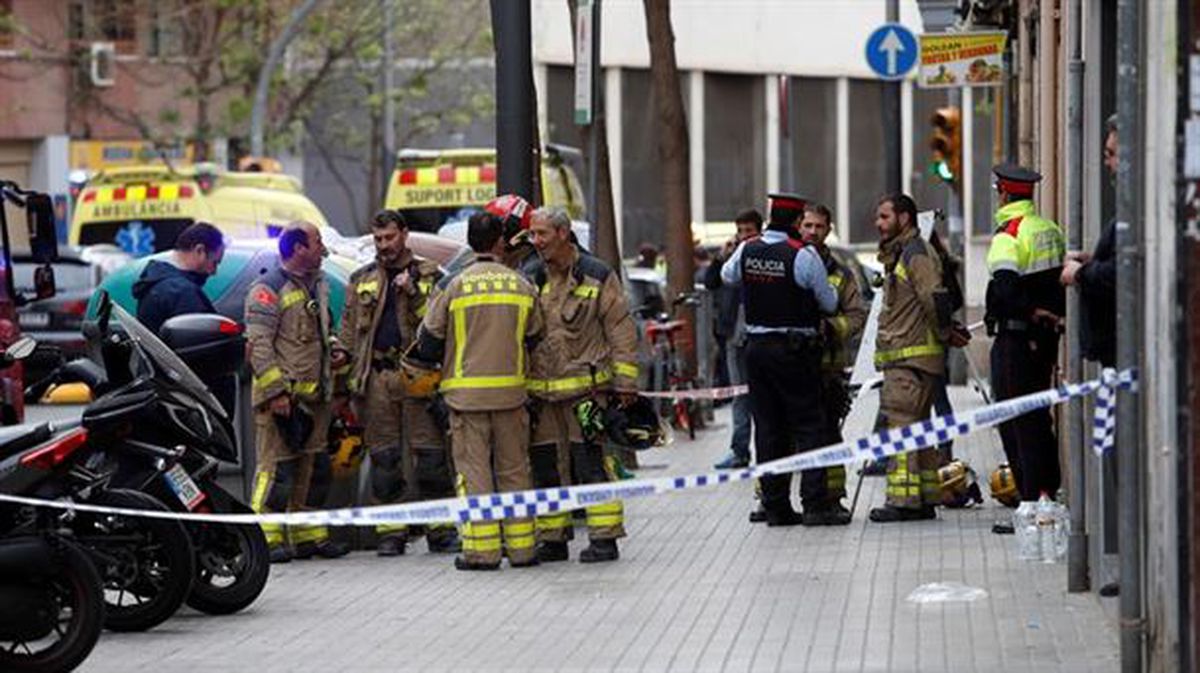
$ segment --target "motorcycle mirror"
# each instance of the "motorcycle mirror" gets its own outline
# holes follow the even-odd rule
[[[29,357],[35,350],[37,346],[37,341],[31,337],[27,336],[22,336],[5,349],[5,356],[13,360],[21,360]]]

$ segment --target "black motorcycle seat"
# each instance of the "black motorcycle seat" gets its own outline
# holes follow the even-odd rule
[[[52,435],[51,424],[46,422],[39,424],[29,424],[4,427],[0,427],[0,458],[5,458],[48,441]]]

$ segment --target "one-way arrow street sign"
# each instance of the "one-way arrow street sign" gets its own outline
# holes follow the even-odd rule
[[[901,24],[889,23],[882,26],[871,33],[866,44],[866,57],[868,65],[876,75],[884,79],[898,79],[904,77],[916,64],[918,51],[916,39],[912,32]]]

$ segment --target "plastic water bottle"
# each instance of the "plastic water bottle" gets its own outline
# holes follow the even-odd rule
[[[1066,505],[1060,503],[1056,503],[1057,512],[1055,542],[1054,550],[1055,562],[1062,562],[1066,557],[1069,544],[1069,537],[1071,529],[1069,510]]]
[[[1013,527],[1017,544],[1017,555],[1019,560],[1026,561],[1041,560],[1041,554],[1039,532],[1036,521],[1036,507],[1033,501],[1022,501],[1019,506],[1013,514]]]
[[[1043,490],[1035,507],[1035,523],[1040,559],[1043,563],[1055,563],[1059,560],[1057,553],[1058,547],[1059,521],[1061,514],[1059,506]]]

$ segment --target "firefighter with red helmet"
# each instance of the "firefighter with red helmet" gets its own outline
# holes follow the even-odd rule
[[[520,269],[536,252],[529,238],[528,233],[534,208],[527,200],[517,194],[502,194],[485,204],[484,210],[500,219],[503,226],[502,236],[505,243],[505,253],[503,263],[511,268]]]

